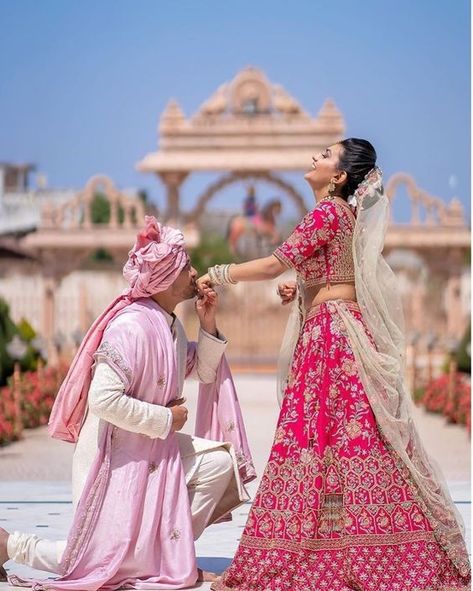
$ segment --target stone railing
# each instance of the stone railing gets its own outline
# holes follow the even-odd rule
[[[110,178],[99,175],[91,178],[83,190],[77,193],[70,199],[64,203],[58,204],[47,203],[43,206],[41,214],[41,228],[70,229],[89,229],[93,228],[92,208],[94,199],[97,193],[103,194],[110,205],[110,217],[108,222],[100,225],[109,229],[124,228],[133,228],[141,225],[144,218],[144,205],[140,199],[126,195],[117,190]]]
[[[445,203],[441,198],[431,195],[417,185],[412,176],[403,172],[399,172],[390,177],[386,185],[386,193],[391,200],[394,198],[398,187],[405,185],[412,206],[410,224],[413,225],[457,227],[466,227],[467,224],[465,219],[463,207],[460,201],[456,198],[452,199],[449,204]]]

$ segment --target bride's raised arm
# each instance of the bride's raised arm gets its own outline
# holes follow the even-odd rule
[[[213,285],[217,284],[234,283],[241,281],[257,281],[273,279],[281,275],[288,267],[273,255],[265,257],[256,259],[243,263],[227,265],[218,265],[209,269],[210,275],[209,272],[198,279],[198,285],[209,283]]]

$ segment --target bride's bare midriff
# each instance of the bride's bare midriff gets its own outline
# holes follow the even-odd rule
[[[332,284],[328,287],[324,285],[320,286],[315,286],[310,288],[306,288],[305,293],[305,304],[306,310],[325,301],[337,299],[351,300],[356,301],[356,295],[355,284]]]

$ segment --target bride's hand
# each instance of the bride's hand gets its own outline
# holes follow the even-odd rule
[[[212,285],[208,272],[197,279],[197,286],[199,290],[200,293],[203,294],[203,287],[205,286],[212,287]]]
[[[281,299],[282,306],[292,302],[296,298],[297,292],[297,284],[294,282],[287,282],[285,283],[281,283],[278,285],[277,292]]]

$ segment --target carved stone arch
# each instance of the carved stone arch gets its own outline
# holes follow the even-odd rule
[[[97,189],[102,187],[105,198],[110,202],[110,219],[106,226],[111,229],[115,229],[119,227],[128,228],[140,226],[144,219],[144,206],[141,200],[130,197],[119,192],[110,178],[104,175],[95,175],[89,179],[83,190],[79,191],[72,199],[58,206],[47,205],[42,211],[42,225],[46,227],[91,229],[93,225],[92,220],[92,203]],[[119,223],[119,209],[123,208],[123,224]],[[133,221],[133,210],[135,214]]]
[[[399,186],[405,185],[412,205],[412,214],[410,223],[414,225],[424,224],[429,226],[436,225],[443,225],[449,217],[445,203],[440,198],[430,195],[424,190],[418,186],[412,176],[406,173],[400,172],[393,175],[388,181],[386,185],[386,193],[389,199],[392,200]],[[421,221],[420,210],[421,206],[426,210],[425,221]]]
[[[233,172],[222,176],[209,186],[199,197],[193,210],[186,215],[186,221],[197,221],[205,211],[208,202],[219,192],[229,185],[246,180],[262,181],[279,188],[293,201],[302,216],[309,211],[302,196],[291,184],[279,176],[269,172],[260,173],[242,172]]]
[[[84,225],[89,228],[92,225],[91,212],[92,203],[97,190],[102,187],[104,195],[110,204],[110,216],[109,227],[116,228],[119,226],[119,208],[121,204],[118,191],[110,178],[105,175],[95,175],[87,182],[84,191],[85,210]]]
[[[305,173],[310,165],[312,154],[342,139],[345,127],[343,116],[333,101],[326,101],[316,116],[311,116],[284,87],[271,81],[261,69],[250,66],[238,72],[233,79],[220,84],[194,115],[188,118],[176,102],[169,103],[160,119],[158,149],[146,155],[137,165],[138,170],[156,175],[164,182],[166,189],[166,211],[163,218],[176,220],[194,218],[200,215],[202,208],[198,208],[187,215],[181,208],[180,199],[181,186],[184,179],[195,172],[209,172],[219,174],[252,174],[256,177],[263,171],[273,171],[279,174],[294,172]],[[269,182],[273,181],[293,199],[301,213],[307,209],[300,195],[288,184],[274,177],[266,176]]]
[[[111,197],[111,196],[116,194],[117,190],[112,180],[106,175],[99,174],[91,177],[87,182],[85,186],[84,191],[86,198],[92,198],[98,186],[104,186],[104,192],[107,197]]]

